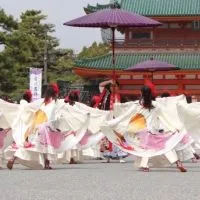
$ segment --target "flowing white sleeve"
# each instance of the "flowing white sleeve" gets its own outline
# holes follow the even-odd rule
[[[179,130],[179,131],[183,131],[183,127],[181,122],[177,120],[175,120],[174,121],[173,116],[170,115],[170,112],[169,114],[167,108],[161,107],[158,110],[159,114],[158,112],[158,115],[160,122],[164,128],[165,131],[171,131],[173,132]]]
[[[2,113],[6,120],[9,124],[10,128],[13,122],[16,118],[19,110],[20,109],[20,105],[18,104],[11,103],[4,101],[0,99],[0,112]]]
[[[193,138],[199,142],[200,142],[200,102],[199,102],[188,104],[181,102],[177,104],[177,106],[178,114],[183,125],[187,132],[190,133]]]

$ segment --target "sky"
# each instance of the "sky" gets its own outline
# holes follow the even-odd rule
[[[21,13],[27,10],[27,9],[31,9],[42,10],[43,13],[48,16],[46,21],[55,25],[55,35],[60,41],[60,47],[65,48],[70,48],[74,49],[76,53],[80,52],[83,46],[87,46],[91,45],[94,41],[101,42],[101,38],[100,29],[96,28],[79,28],[64,26],[63,23],[78,17],[85,15],[83,7],[87,7],[88,4],[92,5],[96,5],[96,3],[103,4],[107,4],[111,0],[0,0],[0,7],[4,9],[7,14],[12,15],[16,18],[19,19]]]

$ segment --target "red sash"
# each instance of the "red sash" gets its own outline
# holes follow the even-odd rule
[[[121,99],[119,94],[115,94],[115,98],[114,99],[114,94],[111,94],[110,97],[110,110],[113,110],[113,107],[116,100],[116,98],[118,102],[120,102],[120,98]],[[97,108],[103,100],[103,97],[104,99],[106,92],[106,90],[105,87],[100,95],[98,100],[94,106],[94,108]]]

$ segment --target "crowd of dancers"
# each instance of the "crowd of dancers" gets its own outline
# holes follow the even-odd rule
[[[183,165],[183,161],[191,160],[194,162],[199,159],[198,151],[200,147],[200,128],[198,122],[200,115],[200,103],[192,101],[191,97],[183,95],[176,96],[172,96],[168,93],[163,93],[162,97],[156,97],[154,85],[150,82],[146,82],[141,89],[141,96],[138,100],[121,103],[121,98],[119,94],[119,82],[112,80],[102,82],[99,86],[100,94],[92,97],[90,106],[79,102],[79,91],[70,91],[68,95],[63,99],[59,99],[59,87],[55,84],[50,84],[46,90],[44,98],[33,101],[31,92],[27,90],[19,104],[11,103],[0,99],[0,141],[1,157],[7,161],[7,168],[12,169],[16,161],[21,164],[34,169],[52,169],[52,164],[57,163],[69,163],[73,164],[84,161],[85,156],[95,157],[109,163],[111,159],[118,159],[120,163],[125,162],[124,158],[130,155],[134,155],[134,162],[136,167],[145,172],[148,172],[150,167],[158,167],[175,165],[180,172],[186,172],[187,170]]]

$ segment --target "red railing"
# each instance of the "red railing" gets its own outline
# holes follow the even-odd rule
[[[118,48],[200,48],[200,40],[141,40],[129,41],[125,41],[122,39],[116,39],[115,42],[115,47]]]

